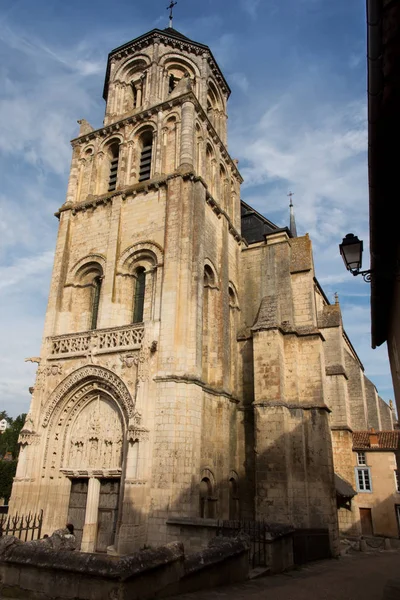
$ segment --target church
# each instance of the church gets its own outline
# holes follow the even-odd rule
[[[364,375],[362,365],[342,326],[339,301],[331,305],[315,277],[310,237],[297,235],[293,218],[290,227],[279,228],[240,199],[242,177],[227,148],[227,103],[231,90],[208,45],[192,41],[171,27],[154,29],[109,53],[104,86],[105,118],[98,130],[82,119],[79,134],[72,142],[72,162],[65,204],[58,210],[59,228],[41,350],[29,413],[20,437],[21,451],[10,504],[10,513],[44,512],[44,534],[73,522],[81,551],[129,553],[146,545],[159,545],[178,539],[196,549],[214,532],[216,519],[267,521],[300,528],[328,528],[333,555],[338,553],[338,501],[334,470],[353,486],[352,430],[394,428],[391,412]],[[346,508],[339,509],[341,527],[356,527]]]

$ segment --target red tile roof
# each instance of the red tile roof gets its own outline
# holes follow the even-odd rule
[[[380,449],[393,450],[397,450],[399,447],[399,431],[378,431],[374,432],[370,431],[354,431],[353,434],[353,449],[371,449],[370,440],[370,435],[374,435],[377,436]],[[377,448],[373,446],[372,448]]]

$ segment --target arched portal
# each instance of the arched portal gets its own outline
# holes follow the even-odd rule
[[[96,365],[87,365],[71,374],[57,387],[49,401],[49,409],[42,424],[43,428],[47,430],[47,441],[43,468],[45,473],[52,478],[66,476],[71,483],[67,511],[67,521],[74,525],[76,537],[81,550],[89,552],[105,552],[108,546],[114,545],[120,500],[121,480],[125,458],[125,441],[128,421],[134,412],[134,403],[123,381],[111,371]]]

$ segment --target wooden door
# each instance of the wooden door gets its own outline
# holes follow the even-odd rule
[[[96,552],[106,552],[108,547],[114,543],[116,528],[118,510],[120,479],[102,479],[100,482],[100,493],[98,517],[98,529],[96,547]]]
[[[367,508],[360,508],[360,514],[361,530],[363,535],[368,536],[372,536],[373,534],[373,529],[372,514],[371,509]]]
[[[74,524],[74,531],[77,543],[77,550],[79,550],[81,546],[82,536],[85,519],[86,508],[88,488],[88,479],[74,479],[72,480],[67,522]]]

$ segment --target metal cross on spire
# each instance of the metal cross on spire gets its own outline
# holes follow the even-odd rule
[[[177,1],[175,1],[171,0],[171,2],[169,6],[166,9],[170,11],[169,18],[169,27],[172,28],[173,18],[173,8],[177,5]]]
[[[297,230],[295,218],[293,205],[292,198],[294,194],[295,193],[289,192],[287,196],[290,198],[290,227],[289,227],[293,237],[297,237]]]

